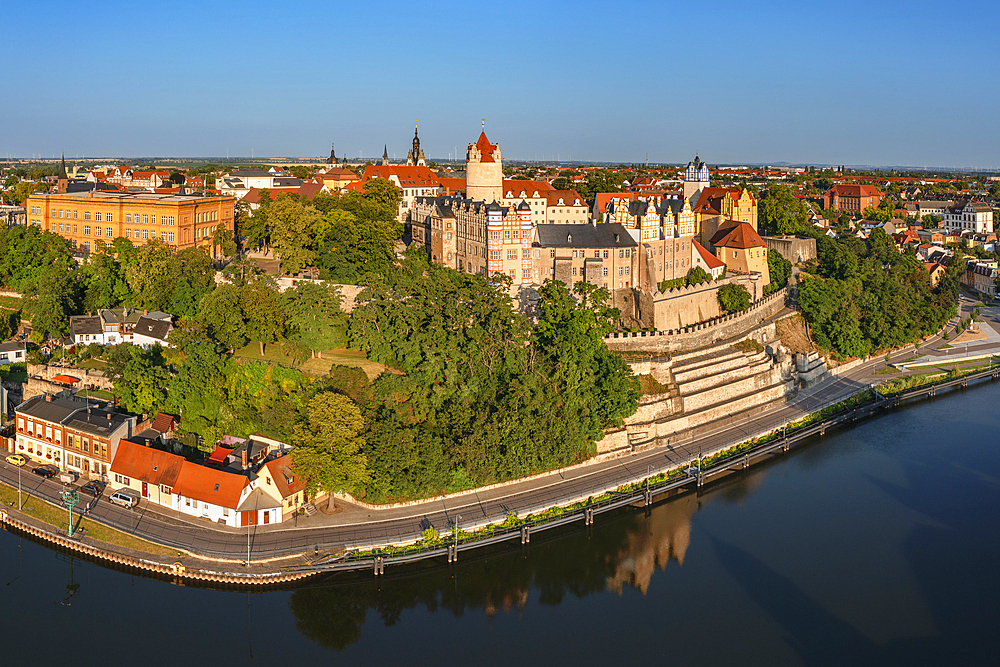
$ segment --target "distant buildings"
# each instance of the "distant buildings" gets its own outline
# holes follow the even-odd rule
[[[979,234],[990,233],[994,231],[993,222],[993,212],[991,207],[985,203],[968,201],[949,206],[944,210],[942,224],[946,229],[957,230]]]
[[[864,184],[860,185],[852,184],[836,184],[826,192],[823,199],[825,208],[859,214],[869,207],[877,207],[885,196],[875,186]]]
[[[96,344],[112,346],[122,343],[131,343],[146,348],[157,343],[169,348],[167,337],[172,329],[172,318],[169,314],[157,311],[151,312],[128,308],[99,309],[96,315],[70,316],[70,336],[73,344],[80,345]]]
[[[124,237],[139,246],[152,238],[159,237],[175,250],[196,246],[211,247],[213,231],[221,224],[231,232],[234,228],[235,198],[231,196],[207,196],[199,195],[87,191],[67,193],[34,193],[27,200],[28,222],[68,239],[75,251],[92,252],[100,245],[110,245],[115,238]]]

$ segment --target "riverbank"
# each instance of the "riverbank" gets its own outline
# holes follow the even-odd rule
[[[811,413],[771,430],[714,450],[705,451],[698,461],[659,469],[647,468],[646,472],[621,481],[612,488],[596,489],[568,503],[551,504],[530,512],[507,512],[496,520],[460,522],[461,516],[446,531],[427,526],[421,533],[408,535],[405,540],[374,542],[342,552],[320,551],[317,545],[311,558],[304,556],[279,566],[257,566],[259,572],[228,571],[235,562],[245,566],[245,561],[229,560],[229,566],[216,565],[214,569],[192,567],[193,556],[186,556],[171,564],[155,557],[129,556],[128,565],[161,576],[179,576],[227,585],[246,586],[274,585],[323,572],[368,569],[383,575],[386,564],[399,565],[443,556],[450,562],[458,561],[459,553],[515,539],[527,545],[533,533],[566,525],[582,519],[585,525],[591,525],[597,515],[629,506],[648,506],[657,498],[698,490],[710,481],[765,461],[838,425],[855,421],[894,407],[909,399],[935,395],[940,387],[967,387],[969,381],[997,377],[998,368],[937,380],[927,379],[923,385],[891,396],[863,389],[838,402],[823,406]],[[121,554],[93,545],[80,551],[121,564]],[[63,536],[49,532],[47,539],[66,549],[79,549],[80,542],[70,542]],[[14,517],[1,517],[9,524],[19,528]],[[50,505],[52,512],[62,512]]]

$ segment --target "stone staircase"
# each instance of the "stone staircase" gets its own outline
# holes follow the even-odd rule
[[[626,420],[625,434],[598,444],[598,454],[625,451],[633,452],[666,443],[674,438],[687,437],[690,431],[712,422],[725,423],[726,419],[743,412],[781,403],[795,390],[791,363],[778,364],[766,351],[744,352],[728,344],[723,344],[675,355],[670,359],[634,363],[633,367],[636,373],[648,373],[670,389],[667,393],[642,396],[637,412]],[[776,350],[776,342],[764,341],[770,344],[765,349]]]

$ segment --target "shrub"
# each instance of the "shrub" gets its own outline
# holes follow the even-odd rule
[[[738,312],[747,310],[750,306],[750,296],[748,290],[743,285],[735,284],[727,284],[720,288],[718,292],[718,299],[723,309],[730,312]]]

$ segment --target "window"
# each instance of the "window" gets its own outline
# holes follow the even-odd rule
[[[93,235],[97,236],[101,236],[102,234],[102,228],[99,226],[95,226],[94,230],[95,234]]]
[[[154,213],[153,215],[150,215],[150,224],[157,224],[157,217]]]
[[[91,231],[91,227],[89,226],[85,226],[84,229],[84,235],[90,235]]]
[[[55,218],[59,216],[58,215],[57,210],[53,209],[51,212],[51,217]]]
[[[148,224],[149,220],[149,218],[148,214],[143,214],[142,218],[143,224]]]
[[[619,258],[623,258],[624,256],[624,250],[619,249]]]
[[[95,212],[94,216],[94,220],[97,221],[101,221],[102,219],[102,213],[100,212]]]
[[[594,253],[594,258],[600,258],[600,252],[599,250],[595,250]]]
[[[127,238],[131,238],[131,229],[126,229],[125,232],[125,237]]]
[[[109,213],[106,214],[106,218],[105,218],[107,222],[113,222],[113,214],[109,212]]]
[[[174,225],[174,216],[170,216],[169,219],[169,225],[172,226]]]
[[[631,250],[627,249],[625,251],[625,256],[626,258],[630,257],[630,251]]]
[[[131,214],[126,214],[125,218],[125,222],[127,223],[131,223],[132,222],[132,218]]]
[[[106,234],[104,234],[108,237],[112,237],[113,235],[113,230],[111,227],[107,227],[106,230]]]
[[[572,270],[572,274],[573,276],[577,276],[577,267],[573,267]]]
[[[550,249],[550,258],[554,258],[556,253],[555,249],[553,248],[554,249]]]
[[[142,233],[142,237],[144,240],[148,239],[148,230],[143,230]]]
[[[603,257],[604,259],[608,259],[609,257],[609,252],[608,250],[604,250],[603,253]]]
[[[61,222],[59,225],[59,231],[62,232],[64,231],[64,226]],[[53,224],[54,226],[54,223]]]
[[[62,218],[64,217],[64,210],[60,209],[59,212],[59,217]]]
[[[572,256],[573,258],[577,258],[577,250],[573,250],[572,252]]]
[[[168,240],[167,239],[167,233],[165,232],[161,232],[161,239],[164,241]],[[154,234],[155,236],[155,231]]]
[[[168,234],[168,242],[173,243],[174,241],[174,234],[175,233],[171,232],[169,233]]]
[[[603,270],[603,276],[607,277],[609,272],[608,267],[604,267]]]
[[[623,275],[623,268],[621,267],[619,267],[619,274],[620,276]]]
[[[626,266],[625,269],[625,275],[628,275],[629,273],[629,268],[631,267]]]
[[[508,240],[511,238],[511,234],[509,230],[505,230],[504,234],[504,238]]]
[[[77,212],[75,209],[73,212],[73,219],[77,219]]]
[[[77,233],[77,227],[78,227],[75,223],[73,226],[73,232],[74,234]]]

